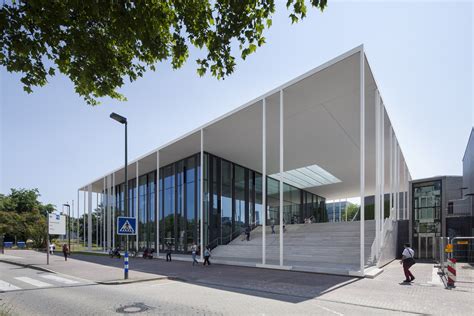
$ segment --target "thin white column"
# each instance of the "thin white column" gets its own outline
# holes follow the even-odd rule
[[[406,164],[404,159],[403,170],[403,202],[405,213],[404,217],[406,221],[408,218],[407,199],[407,190],[408,192],[407,185],[407,169]]]
[[[263,101],[262,114],[262,213],[263,211],[262,218],[263,218],[262,225],[262,264],[265,265],[266,263],[266,218],[267,214],[266,197],[267,193],[266,192],[266,100],[264,97]]]
[[[78,189],[77,196],[77,224],[76,231],[77,235],[76,237],[77,245],[80,245],[80,238],[79,234],[80,218],[79,212],[80,206],[80,200],[79,191]]]
[[[159,151],[157,151],[157,158],[156,164],[157,162],[156,187],[156,205],[155,209],[157,213],[156,216],[156,246],[155,248],[157,253],[157,257],[159,257],[160,251],[159,245],[160,237],[160,207],[160,188],[160,162]]]
[[[107,248],[110,249],[112,248],[112,235],[111,233],[113,224],[112,220],[111,199],[111,175],[106,176],[107,182],[107,192],[106,196],[107,202],[106,212],[107,224],[106,228],[107,244]]]
[[[332,221],[334,224],[335,220],[335,216],[336,204],[336,200],[334,199],[332,203],[333,208],[332,209],[333,213],[332,211]]]
[[[92,250],[92,186],[93,185],[89,184],[88,189],[88,238],[87,236],[88,241],[87,246],[89,251]]]
[[[360,56],[360,200],[361,198],[360,205],[360,273],[363,274],[365,265],[365,253],[364,249],[365,241],[365,174],[365,60],[364,51],[361,47]]]
[[[389,134],[389,172],[389,193],[390,199],[389,204],[390,214],[392,214],[393,204],[393,133],[392,128],[390,125]]]
[[[135,249],[138,251],[139,247],[139,202],[139,163],[137,160],[136,165],[136,175],[135,202],[135,209],[136,227]]]
[[[283,152],[284,140],[283,138],[284,134],[283,115],[284,105],[283,90],[280,90],[280,178],[279,176],[280,184],[280,241],[280,266],[283,266],[283,213],[284,215],[283,208],[283,191],[284,187],[283,183],[284,157],[284,150]]]
[[[116,220],[115,212],[117,207],[116,202],[115,182],[115,173],[113,173],[112,176],[112,190],[111,188],[112,196],[112,214],[111,218],[112,226],[111,224],[112,243],[112,247],[114,248],[116,247],[115,238],[115,234]]]
[[[347,197],[345,200],[345,209],[344,207],[345,215],[345,220],[347,223],[347,205],[348,207],[347,202]]]
[[[339,218],[339,222],[341,222],[342,212],[342,208],[341,199],[339,199],[339,212],[338,216]]]
[[[200,255],[200,259],[203,260],[204,246],[203,234],[204,224],[204,219],[203,215],[204,211],[204,163],[203,140],[203,129],[201,129],[200,134],[200,200],[201,198],[200,205]]]
[[[96,193],[96,210],[97,212],[95,218],[96,216],[96,247],[97,249],[100,243],[99,242],[99,211],[98,213],[99,207],[98,209],[99,203],[99,193]]]
[[[106,188],[106,177],[104,177],[103,181],[103,185],[102,200],[101,198],[102,204],[102,235],[102,246],[104,253],[106,250],[106,242],[105,244],[106,236],[106,204],[105,200],[106,200],[105,196]]]
[[[379,247],[382,247],[383,243],[383,228],[385,209],[385,107],[383,103],[381,105],[381,158],[380,156],[381,162],[381,214],[381,224],[380,231],[382,232],[380,235]]]
[[[86,196],[85,189],[84,187],[83,194],[83,201],[84,199],[83,208],[83,241],[84,249],[86,246],[86,234],[87,230],[86,223]]]
[[[396,189],[396,207],[399,220],[401,216],[400,211],[400,184],[400,153],[398,141],[397,139],[396,144]]]
[[[380,174],[381,170],[380,161],[380,104],[380,98],[377,90],[375,90],[375,153],[375,184],[374,207],[375,231],[375,245],[377,260],[378,258],[379,251],[380,231],[380,181],[381,179]]]

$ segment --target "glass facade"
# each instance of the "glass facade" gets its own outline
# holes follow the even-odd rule
[[[440,180],[426,182],[413,184],[412,192],[413,200],[413,212],[412,216],[413,220],[413,247],[418,258],[433,258],[435,253],[434,245],[434,237],[440,237],[442,233],[441,228],[441,194],[442,184]]]
[[[175,253],[190,253],[193,242],[200,245],[200,153],[160,168],[158,177],[156,170],[139,177],[137,190],[136,179],[129,179],[129,215],[124,212],[124,184],[116,185],[116,216],[138,216],[138,246],[142,249],[147,247],[156,248],[157,226],[156,218],[159,211],[160,250],[165,250],[168,244]],[[204,189],[203,236],[205,244],[212,247],[228,243],[242,233],[248,227],[253,228],[262,224],[265,219],[267,224],[279,224],[279,181],[267,176],[267,209],[265,213],[262,204],[262,174],[211,154],[204,153]],[[284,183],[284,223],[303,223],[306,218],[312,217],[314,221],[320,222],[327,221],[324,198]],[[125,238],[116,235],[117,246],[125,247]],[[130,249],[135,248],[135,238],[130,238]],[[159,181],[160,192],[155,192]],[[160,205],[156,207],[158,193]]]

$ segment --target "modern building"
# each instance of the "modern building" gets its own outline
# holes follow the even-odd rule
[[[390,194],[391,220],[406,218],[407,189],[410,176],[405,160],[363,48],[359,46],[284,84],[224,115],[130,162],[128,166],[128,201],[124,201],[124,166],[109,172],[79,188],[83,211],[91,214],[95,194],[103,207],[102,244],[107,248],[125,245],[125,240],[116,234],[115,218],[120,215],[135,216],[139,222],[137,238],[130,239],[130,247],[154,247],[161,251],[169,244],[175,253],[186,255],[194,242],[202,249],[207,246],[213,248],[213,258],[216,262],[282,269],[363,275],[368,267],[382,264],[381,255],[384,246],[389,244],[385,235],[389,230],[384,217],[384,194]],[[329,223],[325,201],[353,197],[361,198],[361,209],[365,209],[365,196],[374,196],[373,219],[365,221],[365,212],[361,212],[359,222]],[[240,236],[248,226],[251,231],[251,241],[243,240]],[[87,231],[87,246],[91,247],[92,231]],[[304,218],[315,218],[313,224],[304,224]],[[124,214],[124,203],[128,203],[129,214]],[[396,255],[390,253],[385,260]]]
[[[416,253],[418,258],[429,259],[435,259],[438,254],[437,240],[441,237],[466,237],[474,236],[474,218],[473,214],[474,206],[473,202],[474,184],[474,129],[472,129],[466,149],[463,158],[463,176],[440,176],[423,179],[418,179],[410,182],[410,188],[412,199],[410,203],[411,207],[410,226],[410,240]]]

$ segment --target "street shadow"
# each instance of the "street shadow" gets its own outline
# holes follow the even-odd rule
[[[154,259],[130,258],[129,274],[132,277],[134,271],[165,276],[173,280],[210,288],[270,299],[293,303],[298,303],[312,299],[358,281],[360,278],[346,276],[267,269],[260,268],[213,264],[206,266],[199,265],[193,266],[191,262],[183,261],[175,261],[167,262],[161,259]],[[70,258],[97,264],[119,268],[123,268],[123,259],[111,258],[103,256],[76,254]]]

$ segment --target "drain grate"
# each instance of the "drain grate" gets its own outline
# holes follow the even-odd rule
[[[116,309],[116,312],[122,314],[132,314],[144,312],[149,310],[153,308],[143,303],[139,302],[131,304],[130,305],[122,306]]]

